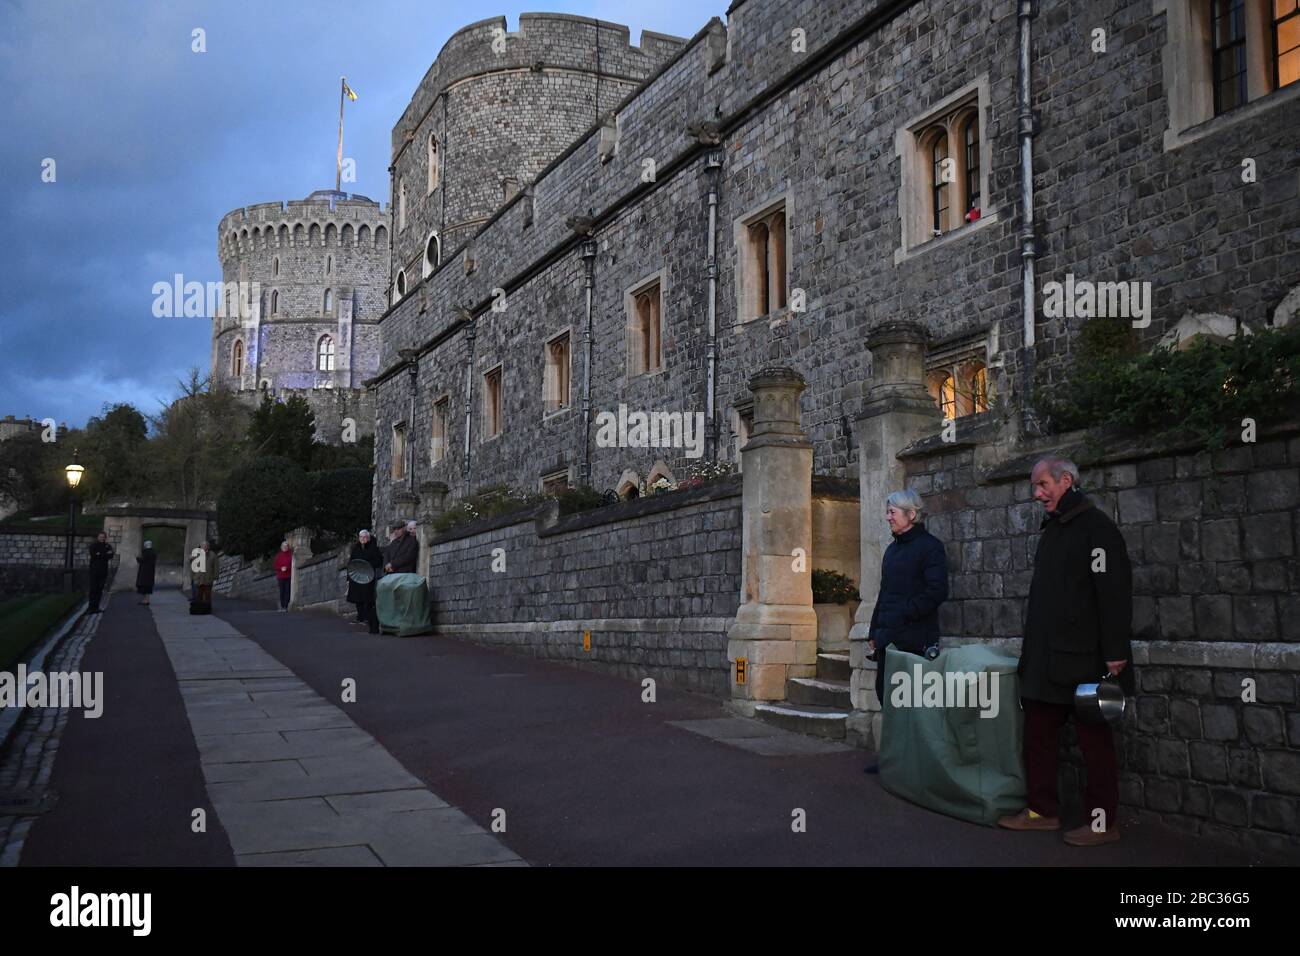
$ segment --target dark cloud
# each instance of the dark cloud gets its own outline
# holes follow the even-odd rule
[[[340,73],[361,97],[348,108],[344,154],[356,160],[358,181],[348,189],[387,202],[390,130],[447,37],[466,23],[500,12],[516,30],[521,9],[546,9],[627,23],[636,39],[641,28],[690,36],[727,3],[664,2],[509,3],[487,10],[454,3],[236,0],[232,2],[129,2],[125,0],[0,0],[0,87],[5,93],[0,151],[0,216],[8,269],[0,311],[0,412],[81,424],[108,402],[128,401],[151,414],[193,366],[207,373],[211,334],[206,320],[154,318],[152,286],[177,274],[203,282],[220,279],[214,236],[219,219],[236,206],[296,198],[333,185]],[[207,53],[192,53],[192,30],[206,30]],[[40,181],[45,158],[57,162],[57,183]]]

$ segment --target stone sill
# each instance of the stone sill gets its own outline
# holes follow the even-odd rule
[[[922,242],[905,249],[899,248],[895,250],[893,260],[896,267],[921,256],[935,249],[945,247],[978,232],[986,227],[997,223],[999,219],[997,211],[995,210],[975,221],[950,230],[937,237],[931,237]]]
[[[1230,112],[1222,114],[1180,131],[1165,129],[1163,146],[1165,153],[1214,135],[1240,123],[1249,121],[1274,108],[1300,99],[1300,82],[1267,93]]]

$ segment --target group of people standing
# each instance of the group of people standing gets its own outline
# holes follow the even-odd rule
[[[103,591],[106,586],[112,560],[116,552],[105,531],[100,531],[95,542],[89,547],[89,580],[88,613],[101,613]],[[138,604],[148,605],[155,584],[156,564],[156,554],[150,540],[144,540],[141,553],[137,557],[136,591],[139,596]]]
[[[364,560],[372,566],[374,574],[368,583],[362,584],[349,577],[346,600],[355,605],[357,610],[356,623],[368,626],[370,633],[379,633],[379,626],[375,598],[378,579],[385,573],[417,573],[419,545],[415,533],[416,522],[397,522],[389,525],[389,544],[382,550],[368,529],[359,531],[357,541],[352,545],[349,561]]]
[[[1061,728],[1071,718],[1075,687],[1107,675],[1117,679],[1128,695],[1135,692],[1131,661],[1132,573],[1125,540],[1112,520],[1081,492],[1076,464],[1058,456],[1045,456],[1034,465],[1030,479],[1033,497],[1046,509],[1035,557],[1018,670],[1024,723],[1024,754],[1029,805],[997,823],[1008,830],[1060,830],[1057,778]],[[884,663],[888,646],[918,655],[939,643],[939,609],[949,594],[947,560],[943,543],[924,528],[922,499],[912,491],[897,491],[886,498],[886,517],[893,539],[883,555],[879,593],[869,626],[867,650],[877,664],[876,689],[882,708],[886,707]],[[1066,843],[1085,847],[1117,841],[1118,773],[1115,745],[1110,725],[1074,721],[1086,765],[1086,795],[1090,822],[1065,834]]]

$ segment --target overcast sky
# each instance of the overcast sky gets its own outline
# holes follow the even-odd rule
[[[176,394],[176,380],[194,366],[207,375],[211,333],[206,319],[152,317],[153,284],[179,274],[202,283],[221,279],[214,241],[219,218],[238,205],[305,198],[312,190],[334,186],[339,76],[346,75],[360,99],[348,106],[343,154],[356,160],[357,182],[344,188],[386,203],[391,129],[446,39],[465,23],[504,14],[515,31],[520,11],[543,10],[595,17],[629,25],[635,44],[642,29],[690,37],[713,15],[724,16],[728,0],[535,0],[525,5],[497,0],[486,6],[414,0],[0,0],[0,213],[6,269],[0,305],[0,413],[81,425],[106,403],[129,402],[149,414]],[[206,53],[191,52],[193,29],[206,31]],[[41,182],[45,160],[54,159],[55,182]]]

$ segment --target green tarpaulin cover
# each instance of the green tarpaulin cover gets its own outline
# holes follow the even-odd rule
[[[880,782],[892,793],[924,807],[971,822],[994,826],[998,817],[1020,811],[1027,801],[1023,754],[1023,717],[1019,701],[1017,659],[973,643],[946,649],[934,661],[890,647],[886,649],[886,674],[882,737],[879,754]]]
[[[429,633],[432,627],[427,585],[424,577],[409,573],[386,574],[378,580],[376,591],[376,608],[381,632],[401,636]]]

